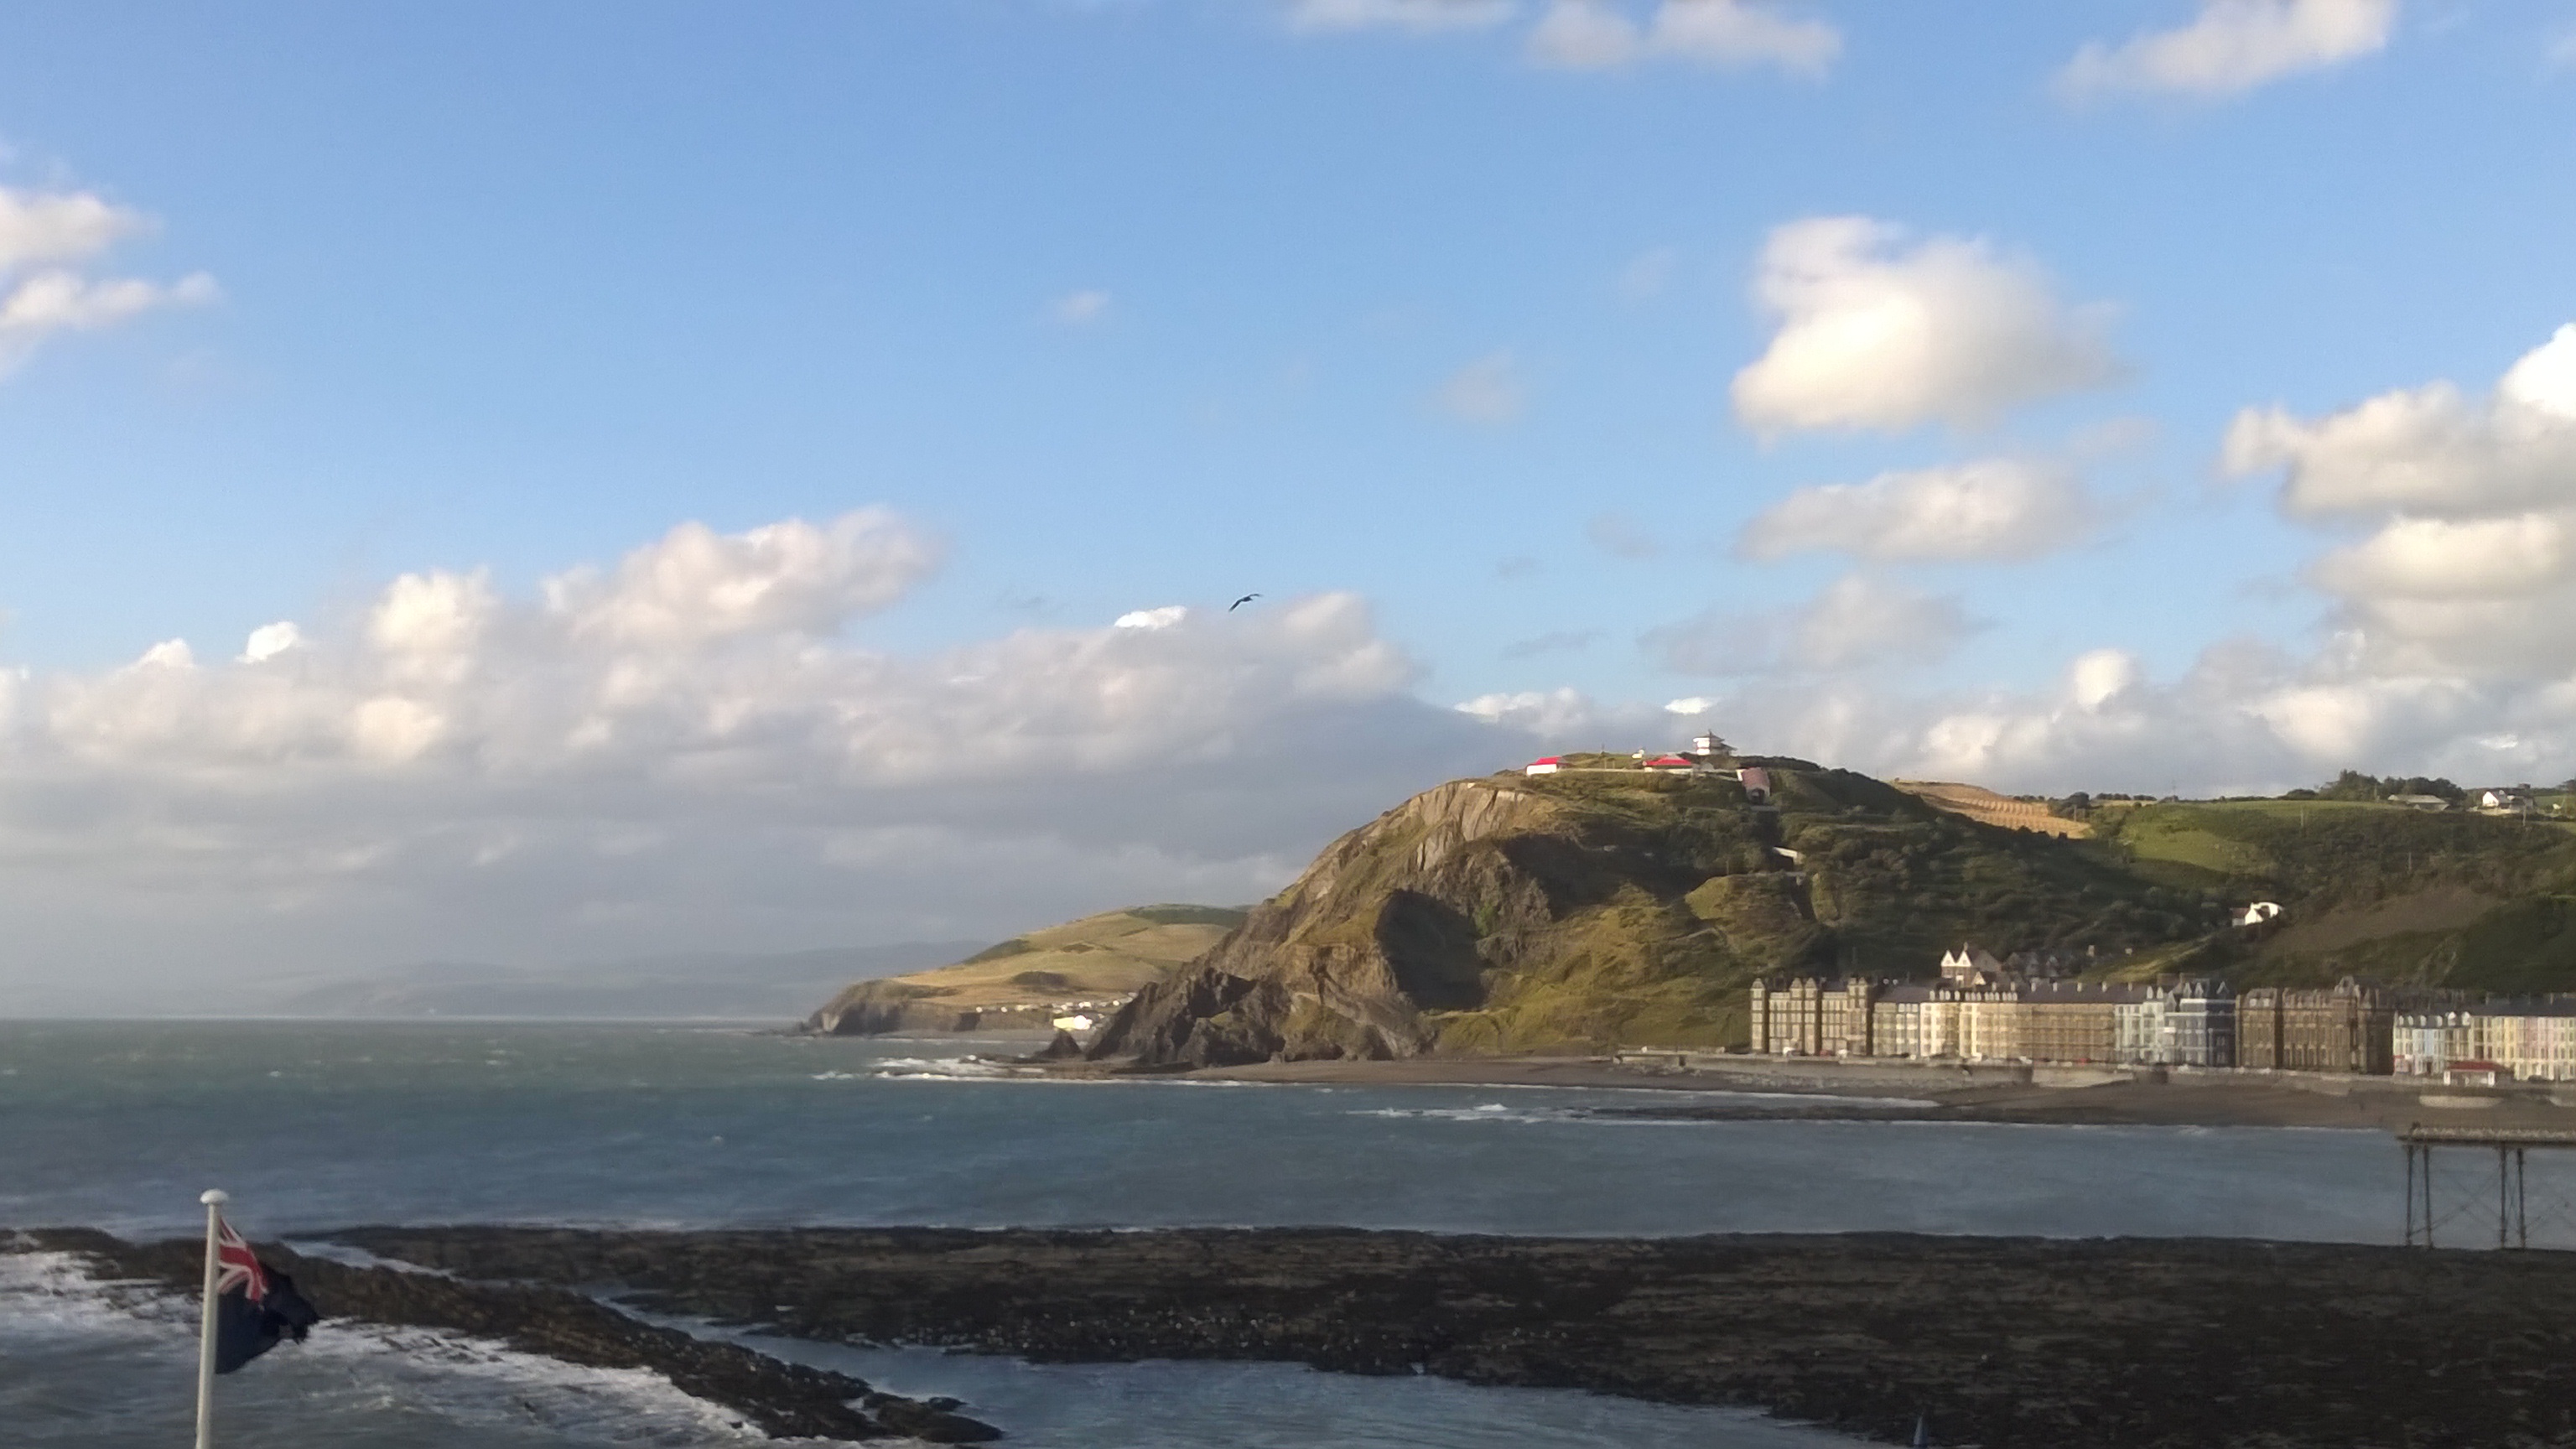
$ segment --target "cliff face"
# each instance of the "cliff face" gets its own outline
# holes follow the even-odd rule
[[[1218,1065],[1262,1060],[1403,1057],[1432,1050],[1517,1051],[1632,1043],[1719,1045],[1742,1036],[1741,988],[1761,972],[1808,964],[1918,975],[1965,936],[2002,951],[2041,946],[2118,949],[2188,936],[2209,928],[2203,911],[2147,909],[2144,885],[2087,843],[2003,830],[1946,814],[1868,777],[1786,761],[1771,763],[1775,809],[1755,809],[1731,777],[1621,772],[1461,780],[1434,788],[1336,841],[1286,890],[1172,979],[1145,988],[1100,1031],[1088,1055],[1151,1064]]]

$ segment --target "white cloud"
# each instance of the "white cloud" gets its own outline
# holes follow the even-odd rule
[[[1438,779],[1514,762],[1530,739],[1414,697],[1419,666],[1377,633],[1366,603],[1348,594],[1316,594],[1227,618],[1146,609],[1159,626],[1035,629],[918,652],[888,652],[839,637],[837,622],[886,605],[929,566],[919,529],[873,509],[829,525],[788,522],[728,535],[686,524],[610,567],[567,570],[520,597],[477,570],[409,572],[334,627],[262,626],[237,660],[203,665],[176,639],[104,672],[0,676],[0,903],[14,934],[0,984],[26,983],[80,960],[105,991],[199,971],[469,958],[582,959],[703,946],[742,950],[981,935],[1136,899],[1257,899],[1347,825]],[[157,1001],[210,1008],[222,999],[202,984]]]
[[[1529,35],[1526,48],[1532,60],[1545,65],[1571,69],[1602,70],[1622,67],[1638,59],[1644,50],[1643,30],[1610,0],[1554,0]]]
[[[2569,324],[2511,366],[2489,399],[2471,399],[2449,381],[2384,393],[2350,408],[2313,419],[2300,419],[2281,407],[2240,411],[2226,435],[2221,464],[2234,475],[2286,468],[2285,506],[2296,515],[2311,516],[2396,509],[2454,518],[2551,502],[2576,504],[2576,324]]]
[[[1594,725],[1598,715],[1588,699],[1578,691],[1568,687],[1550,691],[1509,692],[1485,694],[1454,705],[1456,711],[1492,724],[1516,726],[1545,738],[1556,738]]]
[[[1662,708],[1667,713],[1688,717],[1695,717],[1707,713],[1716,706],[1716,700],[1703,696],[1689,696],[1667,702]]]
[[[2096,510],[2076,480],[2063,468],[2040,462],[2000,458],[1927,469],[1885,472],[1863,483],[1801,487],[1747,524],[1738,543],[1748,557],[1768,559],[1805,551],[1830,550],[1874,560],[1983,560],[2029,558],[2078,541],[2094,523]]]
[[[1782,225],[1769,238],[1756,276],[1755,298],[1780,324],[1763,355],[1736,375],[1732,388],[1736,412],[1747,425],[1764,434],[1815,429],[1905,429],[1938,418],[1959,426],[1987,425],[2016,404],[2112,381],[2121,371],[2105,340],[2103,310],[2064,306],[2034,265],[1998,255],[1982,241],[1938,236],[1905,247],[1900,229],[1865,217],[1822,217]]]
[[[133,278],[92,278],[74,265],[94,258],[122,238],[150,228],[150,220],[89,193],[37,193],[0,186],[0,374],[20,366],[46,339],[63,332],[102,330],[152,310],[218,301],[221,292],[211,277],[198,272],[169,285]]]
[[[1172,605],[1125,613],[1116,618],[1113,627],[1124,629],[1139,629],[1156,630],[1174,627],[1186,621],[1190,612],[1186,606]]]
[[[136,279],[93,281],[67,271],[44,271],[16,283],[0,299],[0,372],[21,364],[44,340],[60,332],[99,330],[159,308],[216,301],[220,293],[210,278],[198,273],[169,286]]]
[[[1100,320],[1109,312],[1112,300],[1108,292],[1097,290],[1080,290],[1058,298],[1049,305],[1048,314],[1056,322],[1072,326],[1079,326]]]
[[[1829,68],[1841,51],[1841,36],[1833,26],[1820,20],[1794,17],[1757,0],[1659,0],[1644,23],[1631,18],[1614,0],[1553,0],[1528,37],[1527,52],[1539,64],[1574,69],[1610,70],[1649,58],[1670,58],[1723,68],[1770,65],[1794,74],[1817,75]]]
[[[2058,75],[2060,94],[2078,100],[2116,92],[2167,92],[2209,97],[2237,94],[2281,78],[2350,62],[2382,50],[2387,44],[2398,14],[2397,0],[2202,0],[2199,14],[2185,27],[2140,34],[2113,47],[2098,41],[2086,43]]]
[[[1935,664],[1980,627],[1956,598],[1926,593],[1856,572],[1842,577],[1802,604],[1755,612],[1716,611],[1646,631],[1639,643],[1664,666],[1677,672],[1715,676],[1831,673],[1874,666]]]
[[[2314,578],[2329,591],[2355,597],[2399,596],[2417,599],[2515,598],[2566,581],[2575,557],[2568,520],[2562,515],[2529,513],[2471,520],[2400,517],[2365,542],[2330,553],[2314,569]]]
[[[1489,28],[1510,19],[1516,7],[1512,0],[1288,0],[1286,7],[1288,26],[1297,31],[1320,32],[1390,29],[1421,33]]]
[[[1451,417],[1479,425],[1496,426],[1517,420],[1527,404],[1527,387],[1521,379],[1512,353],[1502,350],[1472,361],[1444,382],[1435,395],[1436,405]]]
[[[575,570],[547,582],[547,600],[576,633],[622,645],[655,648],[687,647],[750,633],[824,634],[891,603],[936,567],[942,550],[937,543],[885,509],[854,511],[823,527],[792,519],[727,537],[695,522],[679,526],[657,543],[629,554],[609,577]]]
[[[273,659],[301,646],[304,641],[300,627],[291,621],[280,621],[255,628],[248,636],[238,662],[254,664]]]
[[[2524,677],[2576,666],[2576,325],[2568,325],[2510,366],[2488,397],[2471,397],[2449,381],[2392,391],[2318,418],[2301,418],[2280,407],[2244,410],[2229,427],[2221,462],[2232,474],[2282,469],[2281,506],[2295,519],[2324,521],[2371,520],[2376,530],[2363,540],[2331,549],[2309,569],[2310,580],[2337,600],[2347,649],[2380,673]]]
[[[103,251],[119,239],[149,229],[149,219],[88,193],[34,193],[0,186],[0,270],[15,271],[26,267],[79,261]]]

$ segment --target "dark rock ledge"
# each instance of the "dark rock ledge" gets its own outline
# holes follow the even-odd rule
[[[648,1365],[776,1433],[916,1432],[938,1406],[864,1398],[865,1416],[839,1405],[864,1386],[636,1323],[573,1290],[618,1283],[638,1305],[825,1341],[942,1345],[1049,1361],[1120,1361],[1154,1357],[1286,1361],[1363,1374],[1429,1372],[1473,1383],[1586,1389],[1672,1403],[1749,1406],[1896,1443],[1927,1413],[1937,1442],[2000,1449],[2306,1449],[2576,1446],[2576,1254],[2473,1252],[2198,1239],[2052,1240],[1891,1235],[1540,1239],[1339,1230],[998,1231],[864,1229],[626,1232],[498,1228],[366,1228],[330,1236],[385,1257],[442,1269],[469,1281],[296,1263],[330,1312],[474,1332],[580,1363]],[[94,1233],[53,1233],[47,1245],[92,1253],[108,1271],[194,1284],[194,1244],[132,1248]]]
[[[914,1229],[649,1232],[381,1228],[333,1235],[378,1254],[483,1278],[628,1286],[651,1306],[828,1341],[942,1345],[1056,1361],[1119,1361],[1151,1357],[1280,1360],[1364,1374],[1430,1372],[1473,1383],[1578,1388],[1666,1402],[1749,1406],[1900,1444],[1925,1412],[1938,1442],[2001,1449],[2353,1449],[2576,1445],[2576,1254],[2471,1252],[2195,1239],[2050,1240],[1884,1235],[1535,1240],[1346,1230],[978,1231]]]
[[[980,1442],[1000,1437],[999,1430],[947,1411],[949,1401],[918,1401],[875,1392],[865,1382],[843,1374],[780,1362],[745,1348],[638,1321],[565,1286],[468,1280],[385,1268],[354,1267],[266,1244],[261,1257],[294,1276],[298,1287],[331,1317],[449,1331],[497,1341],[511,1348],[586,1367],[647,1369],[662,1374],[683,1392],[726,1408],[773,1438],[806,1437],[848,1441],[904,1437],[940,1443]],[[18,1235],[17,1247],[79,1254],[97,1277],[159,1282],[193,1294],[201,1284],[201,1243],[195,1239],[135,1244],[89,1229],[40,1229]]]

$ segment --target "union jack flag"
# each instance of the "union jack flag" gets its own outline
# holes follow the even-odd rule
[[[264,1304],[268,1293],[267,1271],[250,1246],[227,1222],[218,1216],[218,1265],[217,1292],[219,1296],[240,1291],[250,1304]]]
[[[252,1246],[218,1215],[216,1222],[216,1373],[232,1373],[285,1338],[300,1343],[320,1315],[295,1289],[291,1277],[261,1262]]]

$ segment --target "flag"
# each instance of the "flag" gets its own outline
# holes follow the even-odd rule
[[[216,1344],[215,1372],[232,1373],[287,1336],[300,1343],[321,1316],[295,1289],[291,1277],[261,1262],[248,1243],[218,1216]]]

